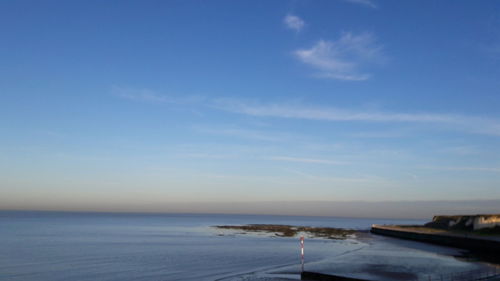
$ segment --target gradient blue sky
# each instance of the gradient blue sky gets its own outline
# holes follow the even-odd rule
[[[500,199],[500,1],[390,1],[362,0],[312,1],[0,1],[0,208],[53,209],[122,209],[167,205],[173,202],[314,201],[445,200]]]

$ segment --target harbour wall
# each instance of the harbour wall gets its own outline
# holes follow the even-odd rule
[[[470,250],[475,252],[492,253],[500,253],[500,237],[484,237],[476,235],[459,234],[451,233],[436,233],[413,230],[408,230],[403,227],[393,226],[389,226],[373,225],[371,229],[372,233],[405,239],[418,241],[435,244],[459,248]]]

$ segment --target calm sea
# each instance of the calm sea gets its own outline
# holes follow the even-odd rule
[[[154,214],[75,213],[59,212],[20,212],[2,211],[0,215],[0,280],[38,280],[43,281],[76,280],[264,280],[297,279],[300,267],[298,238],[273,237],[269,235],[244,235],[231,232],[222,232],[211,227],[215,225],[240,224],[282,224],[336,227],[368,230],[371,224],[416,224],[424,221],[406,220],[279,216],[245,215]],[[380,261],[380,256],[386,257],[387,266],[399,267],[398,262],[417,266],[413,269],[416,273],[424,271],[434,272],[436,263],[453,270],[468,270],[484,265],[455,259],[455,250],[412,242],[394,241],[388,238],[374,237],[367,234],[365,238],[341,240],[306,239],[306,268],[334,272],[351,272],[362,271],[361,265]],[[404,261],[404,255],[411,260]]]

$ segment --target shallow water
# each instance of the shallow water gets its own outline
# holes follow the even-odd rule
[[[297,279],[300,268],[299,244],[297,238],[273,237],[269,235],[240,235],[233,232],[220,232],[211,225],[263,223],[336,227],[360,229],[368,229],[372,223],[383,224],[415,224],[423,221],[405,220],[386,220],[315,217],[228,215],[150,214],[70,213],[58,212],[5,212],[0,212],[0,280],[168,280],[240,280]],[[458,260],[452,256],[459,254],[457,250],[365,234],[363,238],[342,240],[306,239],[306,269],[332,273],[368,275],[377,278],[404,265],[415,276],[431,273],[458,270],[464,271],[487,265]]]

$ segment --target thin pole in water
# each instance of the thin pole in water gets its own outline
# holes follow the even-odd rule
[[[300,238],[301,254],[301,272],[304,272],[304,236],[301,236]]]

